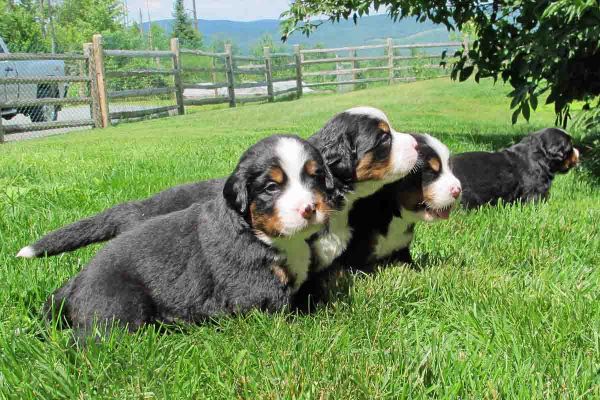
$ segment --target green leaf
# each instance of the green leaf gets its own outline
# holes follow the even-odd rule
[[[538,105],[538,101],[537,96],[532,94],[530,97],[530,103],[533,110],[536,110]]]
[[[511,118],[513,126],[515,124],[516,124],[518,117],[521,111],[521,107],[519,106],[513,113]]]
[[[529,104],[526,99],[522,104],[522,112],[524,117],[528,122],[530,118],[530,109]]]
[[[459,82],[462,82],[468,79],[473,72],[474,68],[474,66],[467,66],[460,71],[459,78]]]

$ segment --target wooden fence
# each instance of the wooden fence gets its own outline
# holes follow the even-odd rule
[[[3,125],[0,117],[0,143],[4,134],[49,129],[88,126],[103,128],[110,126],[113,121],[142,118],[154,115],[185,114],[185,106],[193,106],[228,103],[230,107],[249,102],[272,102],[281,95],[301,97],[305,88],[328,87],[338,88],[344,85],[362,85],[377,82],[395,83],[416,80],[417,76],[409,71],[428,69],[440,69],[440,64],[433,64],[433,60],[440,59],[440,54],[423,53],[423,49],[455,48],[467,45],[458,42],[394,45],[392,39],[388,39],[384,44],[322,49],[302,49],[296,44],[293,53],[274,53],[266,46],[261,57],[233,55],[231,45],[226,45],[224,53],[217,53],[180,48],[178,39],[172,39],[169,51],[153,51],[113,50],[104,49],[101,35],[94,35],[92,43],[84,44],[82,54],[0,54],[0,60],[80,60],[84,66],[79,76],[55,77],[0,78],[0,84],[63,82],[82,82],[88,87],[85,95],[69,98],[42,98],[24,102],[0,103],[0,108],[32,106],[84,104],[89,105],[91,118],[82,120],[42,122],[23,125]],[[125,98],[143,98],[170,94],[172,99],[169,104],[128,111],[110,111],[110,104]],[[167,85],[112,91],[108,89],[112,80],[151,76],[167,77],[172,83]],[[107,59],[119,59],[123,58],[156,59],[158,68],[143,68],[124,70],[106,70]],[[214,96],[196,98],[185,96],[186,90],[214,90]],[[210,66],[196,67],[193,58],[208,58]],[[239,89],[260,88],[262,93],[242,95]],[[198,75],[209,75],[211,82],[198,83]],[[278,82],[292,82],[291,87],[277,90]],[[401,53],[408,50],[415,54],[406,55]],[[170,60],[167,67],[160,60]],[[371,53],[359,56],[358,51]],[[373,77],[367,77],[370,72],[378,75]],[[420,64],[406,64],[416,61]],[[381,51],[381,55],[372,53]]]

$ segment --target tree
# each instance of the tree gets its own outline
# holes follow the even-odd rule
[[[181,47],[199,49],[202,45],[202,39],[200,33],[193,28],[191,20],[187,14],[184,5],[183,0],[175,0],[173,15],[175,19],[172,36],[179,38]]]
[[[45,39],[39,21],[38,8],[30,1],[22,1],[16,4],[10,1],[0,0],[0,35],[5,41],[11,52],[42,52],[51,50],[49,40]]]
[[[118,32],[123,29],[122,23],[123,12],[120,0],[65,0],[56,5],[55,16],[55,27],[59,48],[64,51],[81,51],[83,43],[90,42],[93,35],[98,33],[105,34]]]
[[[474,80],[489,77],[507,82],[515,89],[510,92],[513,124],[521,114],[528,120],[531,110],[537,109],[539,96],[547,92],[546,103],[554,103],[557,124],[566,125],[570,115],[570,106],[573,101],[584,101],[588,108],[600,106],[600,16],[600,3],[596,0],[557,0],[535,1],[508,0],[451,2],[432,0],[332,0],[328,1],[310,0],[296,0],[284,14],[283,39],[297,29],[308,35],[324,21],[312,20],[325,14],[332,22],[352,18],[356,22],[358,18],[382,7],[386,8],[389,15],[395,20],[412,17],[422,22],[426,20],[445,25],[450,31],[474,28],[476,37],[468,49],[459,50],[454,55],[459,59],[452,66],[451,78],[464,81],[474,73]]]

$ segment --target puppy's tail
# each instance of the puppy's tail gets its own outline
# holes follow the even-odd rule
[[[111,208],[94,216],[78,221],[49,233],[34,243],[23,248],[18,252],[17,257],[30,258],[39,257],[45,255],[51,256],[65,252],[72,251],[90,244],[108,240],[127,230],[144,219],[144,213],[133,203],[125,203]]]

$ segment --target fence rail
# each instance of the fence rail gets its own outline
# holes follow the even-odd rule
[[[431,75],[442,68],[433,62],[442,56],[431,49],[457,48],[468,44],[453,42],[410,44],[394,44],[391,38],[381,44],[303,50],[296,44],[293,53],[282,52],[272,53],[270,48],[264,47],[262,55],[245,56],[233,54],[231,46],[226,44],[224,53],[180,48],[178,39],[171,39],[170,50],[126,50],[104,49],[101,35],[94,35],[92,43],[84,44],[82,53],[56,54],[22,53],[0,54],[0,61],[37,60],[60,60],[76,64],[77,73],[54,76],[43,74],[28,76],[9,76],[0,78],[0,85],[12,86],[31,85],[38,88],[37,98],[0,99],[0,111],[7,113],[52,107],[83,106],[78,109],[81,115],[71,121],[33,121],[29,124],[3,124],[0,117],[0,142],[4,141],[4,134],[70,127],[91,126],[101,128],[109,126],[116,121],[185,113],[185,106],[199,106],[229,103],[230,107],[245,103],[274,101],[277,96],[294,95],[299,98],[311,88],[333,87],[342,88],[381,82],[408,82],[423,78],[417,75],[429,70]],[[71,84],[81,85],[77,93],[39,96],[39,88],[61,85],[67,88]],[[141,99],[133,109],[109,108],[129,98]],[[150,96],[162,98],[151,105],[138,103],[146,100]],[[148,82],[143,85],[127,85],[130,80]],[[89,106],[89,118],[81,112]],[[130,68],[125,68],[129,60],[133,60]],[[135,59],[147,60],[140,64]]]

